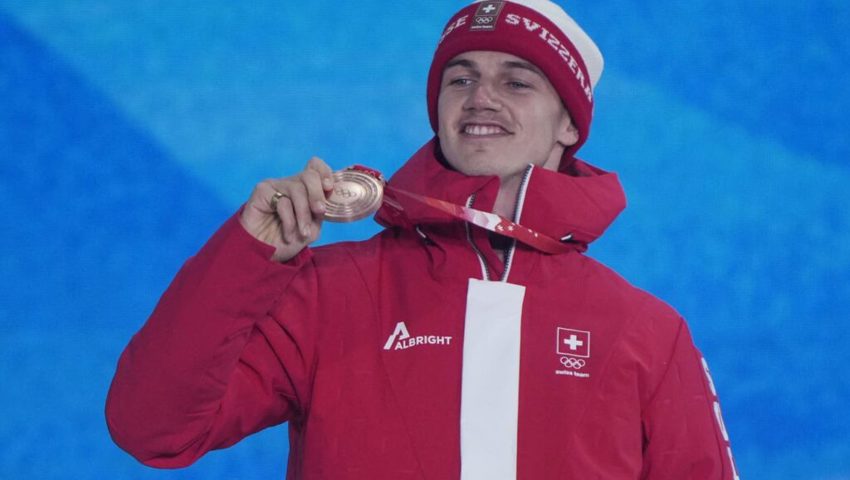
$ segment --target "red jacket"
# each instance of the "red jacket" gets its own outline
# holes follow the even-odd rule
[[[576,160],[571,175],[532,168],[527,171],[516,218],[523,225],[557,238],[573,234],[570,253],[547,255],[520,244],[507,253],[504,267],[490,245],[487,232],[413,203],[404,202],[405,216],[385,206],[376,218],[388,228],[369,240],[306,249],[285,265],[269,261],[273,249],[249,236],[234,216],[184,265],[144,327],[135,335],[121,357],[107,402],[107,421],[115,442],[142,462],[155,467],[187,466],[211,449],[224,448],[265,427],[288,421],[290,434],[289,479],[671,479],[737,479],[713,384],[683,320],[674,310],[582,253],[622,210],[625,201],[616,177]],[[396,187],[484,209],[491,209],[498,189],[498,178],[464,176],[441,166],[429,142],[390,181]]]

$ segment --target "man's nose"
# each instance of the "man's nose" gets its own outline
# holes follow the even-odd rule
[[[491,85],[484,83],[477,83],[471,90],[464,104],[464,108],[468,109],[489,110],[499,110],[502,105],[497,93]]]

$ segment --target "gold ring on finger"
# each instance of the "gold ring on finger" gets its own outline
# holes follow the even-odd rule
[[[280,199],[286,196],[285,194],[279,191],[275,190],[275,192],[271,198],[269,202],[270,205],[273,211],[277,210],[278,203]]]

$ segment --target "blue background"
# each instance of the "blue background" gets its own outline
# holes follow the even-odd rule
[[[178,267],[248,195],[257,180],[294,173],[315,153],[337,168],[360,162],[390,173],[430,136],[424,105],[424,81],[433,48],[445,21],[461,4],[453,1],[401,2],[166,0],[0,0],[0,387],[0,478],[226,479],[284,477],[287,447],[285,426],[269,429],[224,452],[213,452],[186,471],[157,471],[141,466],[110,442],[101,411],[119,352],[144,321]],[[630,207],[590,253],[678,308],[689,320],[696,340],[711,363],[742,478],[850,480],[850,352],[847,322],[850,299],[850,169],[847,113],[850,109],[850,4],[837,0],[694,0],[688,1],[586,0],[561,3],[596,38],[608,63],[598,88],[594,130],[581,156],[592,163],[621,173]],[[371,221],[325,230],[322,242],[369,236],[377,229]]]

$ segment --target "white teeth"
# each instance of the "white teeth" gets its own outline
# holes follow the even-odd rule
[[[464,129],[464,133],[470,135],[476,136],[495,135],[500,134],[504,132],[501,128],[497,126],[481,125],[466,125]]]

